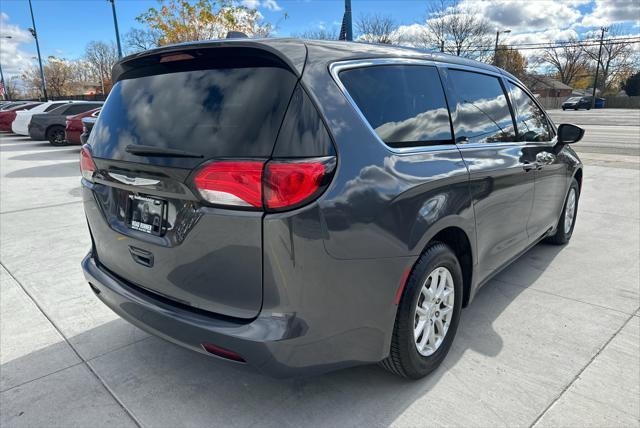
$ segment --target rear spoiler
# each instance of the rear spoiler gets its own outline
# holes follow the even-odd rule
[[[280,61],[300,78],[306,61],[307,53],[306,45],[301,41],[294,39],[230,39],[223,40],[192,42],[165,46],[126,56],[112,67],[112,83],[124,79],[131,72],[139,68],[160,64],[162,58],[168,56],[177,56],[181,54],[192,55],[213,49],[255,50]]]

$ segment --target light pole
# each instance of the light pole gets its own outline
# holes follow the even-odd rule
[[[28,29],[31,33],[35,40],[36,44],[37,51],[40,70],[41,82],[41,87],[43,95],[44,101],[46,102],[48,101],[48,97],[46,89],[46,85],[41,56],[38,37],[37,38],[37,33],[33,11],[31,0],[29,0],[29,5],[33,28]]]
[[[595,107],[596,90],[597,86],[600,62],[601,62],[601,56],[603,43],[604,33],[609,31],[607,27],[601,27],[601,33],[600,44],[597,63],[596,68],[596,72],[594,81],[592,97],[591,104],[591,108],[594,109]]]
[[[111,3],[113,16],[115,30],[117,46],[119,58],[122,58],[122,52],[120,38],[117,19],[115,5],[115,0],[106,0]]]
[[[3,93],[3,97],[8,101],[10,101],[10,94],[6,85],[3,74],[1,65],[1,61],[0,63],[0,82],[2,83]],[[10,39],[13,37],[11,36],[2,36],[2,38]]]
[[[494,64],[495,66],[499,66],[498,61],[498,56],[497,54],[498,50],[499,36],[501,33],[506,34],[511,32],[511,29],[501,31],[499,30],[496,31],[496,38],[494,52]]]

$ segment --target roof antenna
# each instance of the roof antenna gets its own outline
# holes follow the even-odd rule
[[[247,34],[243,33],[245,32],[237,31],[229,31],[226,36],[226,39],[237,38],[248,38]]]

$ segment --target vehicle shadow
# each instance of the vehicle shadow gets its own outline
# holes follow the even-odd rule
[[[26,178],[45,177],[49,178],[60,177],[72,177],[76,176],[80,179],[79,166],[79,160],[74,161],[60,162],[61,163],[46,165],[41,165],[22,169],[10,172],[4,177],[9,178]]]
[[[479,388],[458,379],[461,371],[474,366],[475,354],[491,358],[497,357],[503,349],[503,339],[494,328],[494,324],[523,291],[533,284],[564,247],[538,245],[507,269],[518,272],[518,286],[494,279],[480,290],[471,305],[463,311],[457,337],[451,350],[441,367],[428,377],[417,381],[405,380],[389,373],[375,365],[362,366],[307,378],[280,380],[264,376],[248,367],[222,361],[184,349],[154,337],[149,337],[128,346],[118,346],[115,350],[90,359],[89,364],[117,397],[145,426],[189,425],[278,426],[390,426],[418,400],[425,405],[425,414],[435,411],[427,408],[440,399],[432,392],[447,375],[446,390],[450,396],[452,391],[464,395]],[[122,320],[118,319],[69,338],[82,355],[91,343],[114,344],[131,339],[131,327]],[[13,378],[41,366],[42,362],[59,359],[60,345],[56,344],[5,363],[1,367],[3,384],[18,383]],[[452,408],[456,403],[442,402],[436,406],[442,413],[438,421],[444,424],[455,424],[465,409]],[[52,408],[51,421],[63,424],[65,415],[56,415]],[[468,405],[482,401],[480,397],[473,396]],[[531,258],[535,259],[535,270],[521,264],[531,264]],[[71,385],[59,385],[59,392],[75,386]],[[463,361],[462,368],[455,369]]]
[[[61,160],[71,160],[78,159],[80,148],[79,146],[68,146],[66,147],[56,148],[56,150],[46,151],[40,151],[32,153],[22,154],[10,157],[9,160],[32,161]]]

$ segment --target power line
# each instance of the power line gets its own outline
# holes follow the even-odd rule
[[[597,42],[582,43],[582,42],[571,44],[556,45],[548,43],[543,44],[539,44],[535,46],[513,45],[500,45],[501,50],[509,49],[522,50],[559,49],[569,47],[586,47],[599,46],[601,42],[597,41]],[[486,46],[478,46],[477,48],[470,46],[464,46],[463,49],[466,52],[493,52],[495,48]],[[635,38],[622,41],[613,41],[603,43],[609,46],[627,44],[629,45],[633,44],[640,43],[640,38]],[[447,47],[451,47],[451,45],[445,45],[445,52]]]

